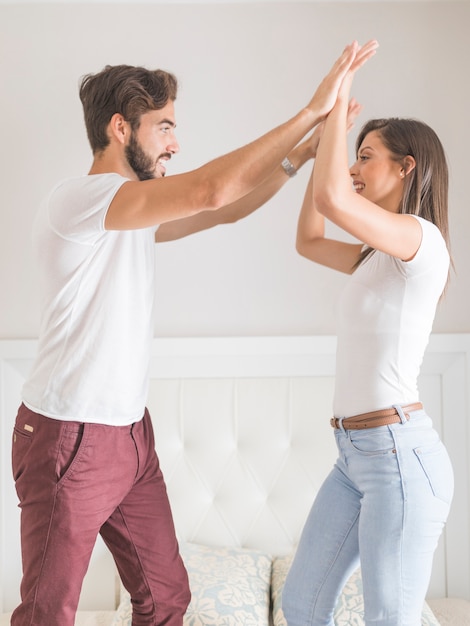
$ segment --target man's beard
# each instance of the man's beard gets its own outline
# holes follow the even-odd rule
[[[155,161],[147,154],[145,152],[139,143],[134,132],[132,132],[129,143],[125,148],[125,155],[130,166],[137,176],[140,181],[155,179]]]

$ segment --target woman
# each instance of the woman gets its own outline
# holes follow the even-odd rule
[[[444,152],[436,134],[425,123],[407,119],[372,120],[365,125],[356,141],[357,159],[348,173],[347,153],[348,101],[354,71],[350,71],[344,80],[335,107],[325,121],[314,168],[299,217],[297,247],[299,253],[313,261],[351,275],[340,302],[333,426],[340,458],[318,493],[308,518],[284,588],[283,609],[289,626],[332,626],[335,603],[349,575],[360,563],[363,579],[366,626],[419,626],[435,548],[447,517],[453,491],[453,475],[448,455],[418,397],[417,379],[438,302],[446,284],[449,268],[447,206],[448,174]],[[325,237],[325,217],[362,243],[337,242]]]

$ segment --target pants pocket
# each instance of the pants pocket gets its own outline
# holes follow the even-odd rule
[[[13,477],[15,482],[20,478],[24,471],[26,466],[26,458],[30,449],[33,435],[32,431],[22,429],[18,426],[16,424],[13,431],[12,444],[12,469]]]
[[[376,456],[387,455],[391,453],[395,446],[394,440],[387,426],[380,427],[362,430],[352,430],[348,431],[348,436],[350,443],[354,450],[364,456]]]
[[[453,470],[451,462],[444,444],[440,440],[436,442],[418,447],[413,450],[428,480],[431,489],[435,497],[450,505],[453,496],[454,482]]]
[[[56,474],[58,482],[64,480],[73,470],[75,463],[78,459],[84,434],[84,423],[70,422],[69,424],[65,424],[63,428],[58,453],[56,467]]]

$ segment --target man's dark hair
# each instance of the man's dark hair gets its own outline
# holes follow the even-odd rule
[[[107,134],[107,128],[112,116],[116,113],[123,115],[124,119],[129,122],[133,131],[139,127],[141,115],[151,110],[157,110],[163,108],[170,100],[175,101],[177,92],[177,81],[174,75],[162,70],[151,70],[141,67],[124,65],[112,66],[107,65],[101,72],[94,74],[88,74],[82,78],[79,94],[83,107],[87,133],[93,154],[103,151],[109,145],[109,138]]]

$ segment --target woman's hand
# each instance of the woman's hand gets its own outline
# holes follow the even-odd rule
[[[375,54],[378,44],[377,40],[371,40],[362,46],[356,41],[346,46],[342,54],[336,61],[330,71],[321,82],[309,104],[306,108],[315,113],[320,119],[324,119],[335,105],[339,91],[346,76],[353,75],[370,58]]]
[[[310,158],[315,158],[323,130],[325,122],[323,121],[316,126],[311,136],[307,140]],[[363,108],[363,106],[353,98],[349,101],[347,116],[347,131],[349,132],[354,126],[356,120]]]

